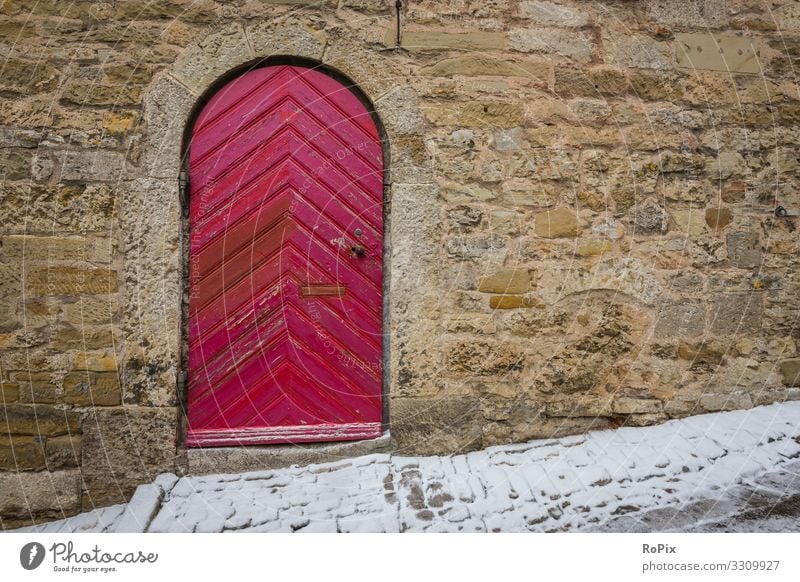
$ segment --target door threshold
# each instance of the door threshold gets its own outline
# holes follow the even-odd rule
[[[201,475],[225,473],[237,473],[262,470],[285,468],[294,465],[305,465],[332,462],[354,457],[378,453],[388,453],[394,449],[390,433],[386,431],[378,438],[364,440],[306,444],[199,448],[186,448],[182,451],[185,461],[182,468],[185,474],[194,475]]]

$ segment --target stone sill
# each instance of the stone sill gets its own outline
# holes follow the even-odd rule
[[[187,448],[179,451],[179,457],[186,459],[178,471],[188,475],[202,475],[222,473],[233,473],[284,468],[297,464],[303,466],[310,464],[332,462],[369,454],[390,452],[395,447],[390,434],[387,430],[380,438],[367,440],[331,443],[320,443],[296,445],[253,446],[241,447]]]

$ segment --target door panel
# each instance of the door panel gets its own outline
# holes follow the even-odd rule
[[[380,136],[366,106],[346,87],[323,72],[296,66],[270,66],[247,72],[220,89],[202,110],[193,131],[190,152],[190,236],[188,422],[187,446],[217,446],[347,440],[380,437],[382,409],[382,330],[383,166]]]

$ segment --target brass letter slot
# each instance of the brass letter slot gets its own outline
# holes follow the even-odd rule
[[[300,293],[301,297],[313,297],[322,296],[343,297],[346,291],[346,286],[342,285],[316,284],[311,284],[300,287]]]

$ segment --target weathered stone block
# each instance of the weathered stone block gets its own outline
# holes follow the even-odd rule
[[[472,31],[468,32],[455,32],[440,30],[406,30],[402,32],[401,46],[406,49],[416,51],[459,50],[479,51],[503,49],[505,45],[505,35],[501,32]],[[394,30],[391,29],[387,31],[389,38],[394,38]]]
[[[21,471],[42,469],[45,468],[45,461],[44,450],[41,439],[37,437],[21,436],[4,436],[0,435],[0,469],[11,471]]]
[[[118,152],[105,150],[73,149],[64,151],[57,151],[55,154],[59,159],[62,180],[73,182],[108,182],[119,181],[125,174],[125,156]]]
[[[63,295],[86,295],[116,293],[118,286],[117,272],[113,270],[62,266],[39,266],[31,268],[26,281],[28,293],[34,296]]]
[[[662,412],[662,401],[653,399],[641,399],[625,397],[621,397],[614,400],[613,407],[614,414],[656,414]]]
[[[763,294],[759,292],[751,293],[722,293],[716,297],[711,317],[710,330],[714,333],[755,335],[761,331],[761,327],[763,308]]]
[[[668,337],[697,337],[703,335],[705,331],[705,306],[701,301],[693,300],[677,302],[667,302],[662,304],[659,309],[654,332],[655,337],[663,338]]]
[[[760,52],[754,39],[750,37],[702,33],[680,33],[675,35],[677,43],[676,52],[678,66],[689,68],[693,70],[710,70],[737,73],[757,73],[761,70],[758,56]]]
[[[586,62],[591,60],[594,49],[594,44],[590,36],[583,31],[577,31],[566,33],[562,30],[550,28],[529,28],[516,28],[509,30],[508,37],[509,47],[513,50],[525,53],[554,54],[569,58],[579,62]]]
[[[51,64],[42,60],[27,60],[11,57],[7,57],[4,62],[2,79],[0,81],[0,89],[7,91],[28,95],[53,89],[57,85],[59,78],[58,70]]]
[[[455,258],[468,259],[486,258],[490,260],[502,260],[506,252],[506,238],[496,235],[491,235],[487,236],[467,237],[454,238],[447,241],[446,246],[448,255]]]
[[[634,234],[640,235],[655,234],[664,234],[667,232],[669,223],[669,216],[667,212],[652,199],[648,199],[641,204],[637,206],[633,214],[633,218]]]
[[[19,398],[19,384],[0,380],[0,402],[2,402],[6,405],[16,402]]]
[[[628,68],[667,70],[673,68],[666,44],[657,41],[650,37],[642,35],[606,35],[603,39],[607,61],[611,64]]]
[[[200,36],[197,43],[184,51],[178,59],[172,69],[174,76],[198,95],[216,79],[233,68],[251,60],[256,56],[251,51],[242,28],[237,24],[233,24],[220,31]]]
[[[574,237],[578,235],[580,230],[575,213],[571,210],[566,208],[557,208],[557,209],[536,214],[535,216],[534,229],[535,234],[540,237],[547,238]]]
[[[41,404],[52,404],[57,402],[57,386],[53,381],[53,374],[46,372],[17,372],[12,374],[12,379],[19,384],[19,402],[32,404],[36,403]]]
[[[753,232],[730,232],[726,238],[727,242],[728,256],[731,266],[741,268],[756,268],[760,266],[762,261],[761,250],[758,234]]]
[[[512,268],[508,269],[501,269],[482,277],[478,284],[478,290],[487,293],[507,293],[511,294],[522,293],[526,293],[531,287],[531,279],[530,270],[523,268]]]
[[[705,213],[699,209],[689,209],[687,210],[673,210],[671,213],[676,226],[676,231],[681,234],[688,237],[697,237],[703,234],[706,230],[706,224]]]
[[[257,57],[267,57],[275,55],[290,55],[308,58],[321,61],[328,35],[322,30],[316,30],[307,23],[299,19],[289,18],[275,19],[265,18],[258,20],[246,28],[246,35]]]
[[[4,148],[0,150],[0,168],[2,168],[2,173],[0,173],[0,178],[11,181],[16,180],[29,180],[31,177],[31,168],[33,156],[33,150],[20,149],[14,148]]]
[[[17,473],[0,473],[0,515],[7,516],[23,516],[27,517],[32,513],[36,513],[52,511],[57,515],[72,514],[80,509],[81,475],[78,469],[68,471]]]
[[[491,343],[484,341],[477,341],[473,342],[462,342],[452,345],[448,351],[447,358],[449,367],[454,370],[468,372],[480,375],[503,375],[521,368],[524,362],[524,355],[519,346],[510,342],[501,342]]]
[[[800,386],[800,358],[794,358],[792,359],[785,360],[780,363],[780,369],[783,376],[783,383],[787,386]]]
[[[705,213],[705,220],[707,225],[714,230],[721,230],[731,223],[733,218],[733,212],[728,208],[708,208]]]
[[[594,417],[611,416],[612,412],[612,398],[607,396],[581,396],[561,399],[549,402],[546,407],[546,413],[548,417],[568,417],[572,418],[581,417]]]
[[[543,308],[544,304],[539,300],[534,297],[521,295],[507,295],[493,295],[489,297],[489,307],[492,309],[508,309],[531,308]]]
[[[496,332],[496,325],[491,314],[477,313],[464,313],[452,316],[447,320],[446,327],[447,331],[456,333],[465,332],[479,334],[492,334]]]
[[[422,69],[423,74],[433,77],[472,76],[495,76],[532,78],[544,82],[548,81],[551,65],[545,62],[513,60],[492,57],[480,54],[469,53],[461,56],[442,60]]]
[[[53,337],[51,345],[59,351],[80,350],[112,349],[115,345],[114,338],[114,330],[111,328],[93,328],[85,327],[81,328],[67,327],[58,330]]]
[[[80,436],[66,435],[68,436],[51,437],[47,438],[45,445],[47,467],[49,471],[53,471],[57,469],[79,466],[81,455],[81,440]]]
[[[95,409],[82,422],[81,468],[87,490],[87,497],[92,503],[101,504],[125,501],[138,484],[149,482],[159,473],[174,471],[175,463],[177,428],[177,410],[172,408],[123,407],[125,408]]]
[[[84,237],[45,237],[25,235],[11,235],[2,237],[2,248],[5,256],[21,260],[24,256],[25,260],[34,261],[65,260],[88,260],[89,241]]]
[[[80,406],[113,406],[121,404],[121,389],[119,379],[116,373],[70,373],[65,376],[63,383],[64,394],[63,399],[65,403]]]
[[[723,363],[725,359],[726,348],[712,341],[710,342],[701,341],[696,343],[680,343],[677,349],[677,354],[679,358],[692,362],[692,364],[701,363],[716,365]]]
[[[398,445],[398,453],[431,454],[450,454],[470,451],[481,447],[481,431],[480,406],[477,398],[446,397],[448,398],[393,398],[390,405],[392,412],[390,430]]]
[[[94,353],[81,352],[76,355],[73,366],[76,370],[98,372],[115,372],[118,368],[118,361],[116,355],[108,352]]]
[[[539,25],[564,27],[571,28],[586,26],[589,22],[589,17],[587,13],[574,7],[541,0],[524,0],[519,7],[519,13],[522,18],[526,18]]]
[[[561,97],[572,96],[596,97],[601,96],[618,96],[624,94],[626,90],[626,82],[625,75],[617,69],[597,68],[582,70],[556,66],[554,91]]]
[[[9,265],[0,263],[0,330],[9,330],[18,327],[20,323],[20,313],[19,302],[22,296],[21,283],[21,264],[17,264]]]
[[[427,118],[435,125],[467,127],[515,127],[522,124],[524,115],[522,106],[518,103],[497,101],[485,101],[479,102],[473,101],[464,103],[430,103],[422,106],[422,110]]]
[[[700,406],[704,409],[709,412],[736,410],[744,410],[754,407],[750,395],[746,393],[739,393],[737,394],[705,394],[700,399]]]
[[[604,239],[590,238],[592,239],[582,239],[578,241],[578,245],[575,251],[575,255],[582,257],[602,256],[612,251],[613,245],[611,241]]]
[[[76,433],[79,431],[79,415],[71,411],[58,409],[52,406],[38,404],[34,406],[17,405],[7,406],[0,411],[0,423],[7,424],[7,434],[16,435],[53,436]]]

